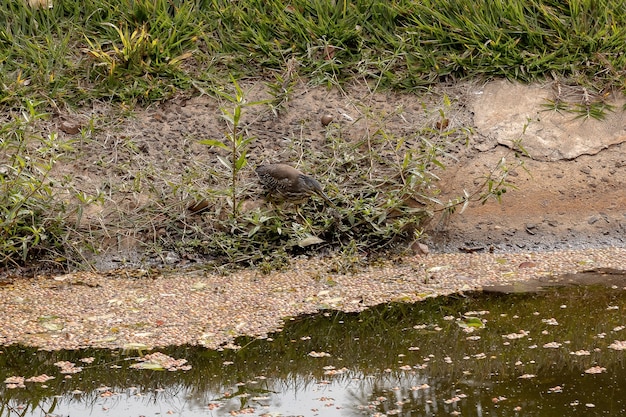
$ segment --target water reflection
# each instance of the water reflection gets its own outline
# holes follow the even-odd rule
[[[319,315],[292,319],[281,332],[266,340],[243,338],[236,341],[241,349],[216,351],[192,347],[176,347],[159,350],[175,359],[187,359],[191,370],[161,371],[132,368],[137,362],[137,352],[117,352],[93,350],[46,352],[31,348],[5,347],[0,357],[1,397],[0,416],[135,416],[164,415],[199,416],[265,415],[348,416],[379,415],[440,416],[576,416],[625,414],[626,376],[621,341],[626,341],[626,291],[615,283],[611,286],[546,287],[540,294],[475,294],[433,299],[417,304],[384,305],[355,315],[329,311]],[[55,377],[43,382],[24,382],[24,388],[9,388],[13,377],[39,377],[43,375]],[[60,373],[80,366],[81,372]],[[74,368],[58,365],[73,362]]]

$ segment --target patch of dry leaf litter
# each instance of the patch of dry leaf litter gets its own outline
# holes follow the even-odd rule
[[[264,275],[252,269],[225,276],[204,273],[170,274],[153,278],[130,278],[122,273],[119,278],[89,273],[81,273],[16,281],[0,289],[0,308],[3,313],[0,340],[2,344],[20,343],[52,350],[86,347],[121,348],[133,344],[142,344],[150,347],[187,344],[202,345],[213,348],[232,342],[236,336],[247,335],[262,337],[281,328],[285,318],[326,309],[360,311],[370,306],[391,301],[414,302],[429,297],[480,289],[486,285],[509,283],[545,276],[553,276],[596,268],[626,269],[626,249],[605,249],[523,254],[432,254],[425,257],[406,258],[383,267],[370,267],[358,274],[343,275],[327,273],[330,269],[322,259],[296,261],[291,271]]]

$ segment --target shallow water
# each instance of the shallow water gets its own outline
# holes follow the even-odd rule
[[[355,315],[332,311],[288,321],[283,330],[267,339],[238,338],[239,349],[216,351],[187,346],[157,350],[174,358],[186,360],[191,369],[169,371],[131,368],[138,362],[138,351],[115,352],[103,350],[45,352],[23,347],[4,347],[0,356],[0,379],[21,375],[28,378],[44,374],[55,377],[45,382],[24,382],[25,388],[1,386],[0,416],[143,416],[166,415],[193,416],[260,415],[345,416],[351,415],[472,416],[563,416],[626,415],[626,380],[625,355],[618,341],[626,341],[626,292],[620,284],[609,287],[595,285],[547,289],[537,294],[470,294],[432,299],[420,303],[384,305]],[[65,372],[81,371],[62,374],[62,360],[76,364],[74,368],[65,364]]]

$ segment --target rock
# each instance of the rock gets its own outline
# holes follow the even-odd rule
[[[610,146],[626,142],[626,131],[622,128],[626,123],[626,114],[620,110],[606,113],[606,117],[602,120],[580,117],[571,112],[546,111],[545,106],[554,95],[550,86],[536,84],[526,85],[503,80],[486,83],[482,89],[473,92],[470,106],[475,115],[476,130],[489,140],[479,146],[483,149],[490,149],[489,144],[499,144],[511,147],[514,140],[522,139],[522,145],[533,159],[544,161],[571,160],[584,154],[594,155]],[[626,100],[621,96],[611,103],[616,109],[621,109]]]
[[[81,128],[80,124],[74,122],[66,121],[62,121],[60,125],[59,124],[59,129],[65,133],[73,135],[79,133]]]
[[[411,246],[412,252],[416,255],[427,255],[430,253],[429,248],[428,246],[420,242],[414,242]]]

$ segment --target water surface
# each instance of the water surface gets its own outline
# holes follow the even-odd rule
[[[6,382],[17,376],[28,378],[45,375],[55,377],[44,382],[24,382],[24,388],[12,388],[6,383],[1,386],[0,416],[228,416],[233,415],[336,416],[389,415],[422,416],[565,416],[626,415],[626,372],[622,340],[626,342],[626,290],[615,282],[610,287],[597,285],[550,288],[538,293],[476,293],[437,298],[418,303],[383,305],[355,315],[332,311],[288,321],[283,330],[267,339],[238,338],[237,348],[217,351],[185,346],[143,352],[135,349],[126,351],[88,350],[48,352],[16,346],[4,347],[0,356],[0,378]],[[140,356],[157,351],[188,363],[177,362],[178,370],[136,369]]]

